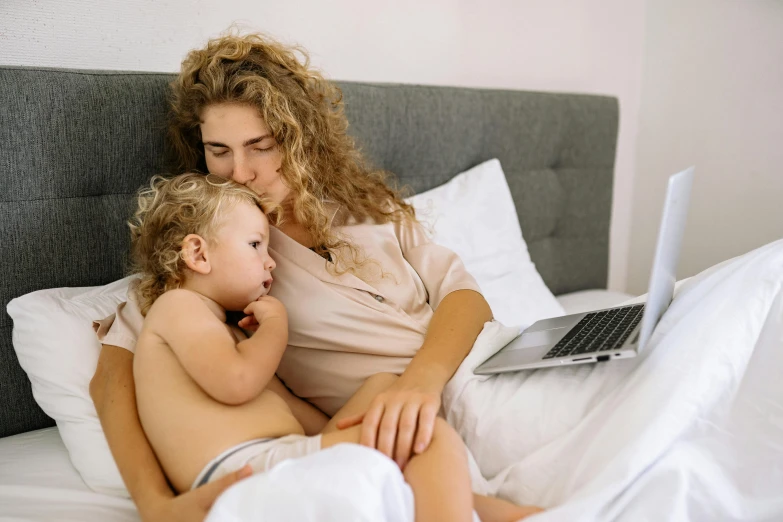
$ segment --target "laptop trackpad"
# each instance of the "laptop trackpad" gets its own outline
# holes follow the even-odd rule
[[[524,333],[514,342],[513,346],[508,347],[511,349],[519,349],[528,348],[545,345],[555,345],[570,329],[570,327],[565,327],[563,328],[559,328],[528,333]]]

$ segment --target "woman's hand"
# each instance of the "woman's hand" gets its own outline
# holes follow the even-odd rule
[[[250,466],[246,466],[240,470],[190,491],[186,492],[172,498],[162,501],[141,515],[143,522],[203,522],[216,499],[228,488],[243,478],[249,477],[252,473]]]
[[[405,468],[412,455],[421,453],[428,447],[431,441],[436,418],[441,406],[441,387],[428,383],[426,379],[412,379],[404,374],[385,391],[377,395],[366,412],[342,419],[337,424],[338,429],[345,429],[362,423],[360,444],[376,449],[395,461],[401,469]]]

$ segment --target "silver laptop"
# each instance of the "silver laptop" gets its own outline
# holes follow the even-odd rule
[[[646,303],[612,308],[541,320],[535,323],[486,361],[476,368],[475,374],[491,374],[529,369],[607,361],[613,359],[635,357],[647,344],[659,320],[671,302],[676,279],[675,275],[688,209],[693,177],[694,167],[670,176]]]

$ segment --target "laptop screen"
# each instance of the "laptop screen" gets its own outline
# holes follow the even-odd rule
[[[659,320],[668,307],[672,299],[676,278],[676,273],[687,216],[695,166],[691,167],[670,177],[659,232],[646,303],[638,346],[639,351],[644,349]]]

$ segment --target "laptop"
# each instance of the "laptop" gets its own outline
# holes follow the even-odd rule
[[[687,214],[693,178],[694,166],[669,177],[667,190],[646,303],[611,308],[541,320],[530,326],[493,356],[476,368],[475,374],[491,374],[548,367],[592,363],[634,357],[642,351],[648,342],[659,320],[671,302],[676,280],[676,271]]]

